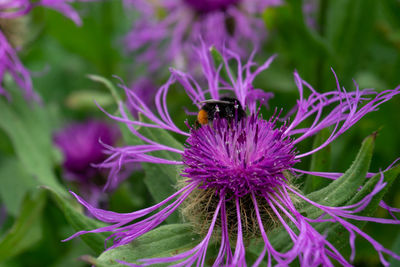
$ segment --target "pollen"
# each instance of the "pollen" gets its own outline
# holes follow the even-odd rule
[[[197,118],[198,122],[202,125],[204,125],[208,123],[208,116],[207,112],[203,109],[201,109],[198,113]]]

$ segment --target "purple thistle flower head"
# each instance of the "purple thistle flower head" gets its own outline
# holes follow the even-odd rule
[[[253,192],[257,195],[273,191],[282,184],[286,182],[283,172],[291,167],[296,163],[294,147],[290,138],[284,134],[285,126],[276,128],[276,119],[272,118],[268,121],[262,119],[254,113],[249,118],[230,122],[223,118],[215,119],[212,125],[206,125],[196,129],[192,129],[190,137],[186,141],[187,147],[184,151],[182,158],[185,168],[182,175],[194,182],[199,184],[202,189],[214,189],[221,194],[228,193],[241,197]]]
[[[151,70],[156,70],[162,66],[174,64],[179,67],[196,65],[197,61],[193,54],[193,44],[197,44],[201,38],[209,46],[213,45],[220,49],[224,47],[234,51],[243,57],[247,57],[250,50],[259,46],[266,36],[266,31],[264,23],[260,17],[265,8],[282,4],[280,0],[169,0],[152,1],[140,0],[125,0],[127,6],[133,6],[135,11],[139,12],[140,18],[135,21],[132,29],[125,39],[127,51],[131,52],[140,51],[136,59],[147,64]]]
[[[190,250],[168,257],[137,260],[134,264],[114,260],[131,266],[175,263],[179,266],[203,266],[212,235],[217,235],[220,246],[212,266],[246,266],[246,247],[249,237],[258,238],[264,246],[253,266],[259,266],[266,260],[269,265],[286,266],[298,258],[301,266],[333,266],[334,262],[349,266],[355,255],[354,240],[357,234],[367,240],[377,251],[383,265],[388,266],[383,253],[400,260],[398,255],[385,248],[349,220],[368,221],[385,224],[400,224],[399,220],[381,219],[358,215],[386,185],[382,172],[374,188],[353,204],[332,206],[327,203],[318,203],[303,194],[291,184],[291,180],[302,174],[310,174],[321,177],[335,179],[342,173],[310,172],[297,168],[296,163],[326,146],[346,131],[368,113],[377,110],[378,106],[400,93],[400,87],[378,93],[371,90],[360,90],[357,85],[355,91],[347,92],[341,87],[335,74],[337,90],[323,93],[319,93],[314,89],[295,72],[293,76],[299,92],[299,98],[291,122],[278,125],[280,114],[266,120],[260,116],[257,104],[270,96],[252,86],[253,79],[269,66],[273,57],[258,68],[251,58],[244,66],[238,54],[227,50],[223,57],[227,80],[221,78],[221,66],[214,66],[206,48],[202,47],[199,53],[205,77],[209,87],[203,88],[188,74],[171,69],[171,78],[158,91],[155,98],[156,113],[152,111],[135,93],[122,85],[133,108],[147,117],[147,121],[130,120],[121,102],[120,111],[121,117],[107,114],[112,118],[127,125],[131,132],[142,140],[144,144],[124,147],[111,148],[109,157],[102,166],[111,168],[111,173],[116,175],[121,166],[133,162],[148,162],[156,164],[181,165],[184,170],[181,174],[184,178],[178,191],[159,203],[143,210],[123,214],[97,209],[75,194],[76,198],[93,216],[111,225],[89,231],[80,231],[67,240],[86,233],[112,232],[113,245],[107,249],[127,244],[158,226],[177,209],[189,210],[196,218],[186,218],[196,227],[199,222],[206,226],[202,241]],[[214,119],[197,128],[189,127],[189,131],[183,131],[174,124],[169,113],[166,101],[169,88],[174,82],[182,85],[190,99],[201,109],[205,99],[220,99],[223,94],[230,93],[248,114],[239,120],[237,111],[234,120],[216,115]],[[318,228],[319,223],[329,223],[345,228],[349,232],[352,255],[348,261]],[[141,134],[135,126],[157,128],[187,136],[185,149],[180,149],[162,144]],[[297,144],[328,127],[332,128],[331,134],[324,143],[310,151],[297,151]],[[278,228],[288,236],[288,249],[276,248],[271,239],[271,229]],[[163,151],[175,153],[181,156],[182,160],[174,160],[155,156],[150,152]],[[296,204],[300,202],[320,212],[316,218],[308,215]],[[236,72],[227,67],[231,60],[235,61]],[[311,121],[311,125],[305,127],[307,121]]]
[[[63,165],[65,169],[67,176],[72,179],[85,183],[89,182],[91,179],[100,174],[99,169],[92,166],[93,164],[97,164],[103,161],[107,156],[104,152],[105,148],[104,145],[115,145],[120,133],[116,127],[100,121],[92,120],[81,123],[72,123],[54,135],[54,142],[61,150],[64,156],[64,160]]]

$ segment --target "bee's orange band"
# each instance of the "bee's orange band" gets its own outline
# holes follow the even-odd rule
[[[206,111],[202,109],[198,112],[197,118],[198,122],[202,125],[207,124],[208,122],[208,115]]]

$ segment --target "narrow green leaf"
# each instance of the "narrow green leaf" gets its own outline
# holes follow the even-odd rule
[[[223,64],[224,64],[223,58],[219,51],[213,46],[210,48],[210,52],[212,57],[214,61],[215,66],[217,66],[217,67]]]
[[[384,173],[384,182],[388,184],[377,194],[373,197],[369,204],[360,212],[356,215],[362,216],[369,217],[373,215],[379,206],[380,201],[381,201],[388,190],[395,180],[400,174],[400,165],[397,166],[385,172]],[[328,239],[335,247],[340,248],[347,244],[346,240],[348,240],[349,235],[347,231],[339,224],[327,223],[317,225],[316,229],[321,233],[328,231]],[[378,174],[373,177],[368,180],[368,181],[356,195],[352,199],[348,201],[345,205],[351,205],[356,203],[363,199],[364,197],[372,191],[376,184],[380,179],[382,175]],[[367,222],[363,221],[356,220],[352,220],[351,223],[356,226],[362,229]]]
[[[142,195],[137,192],[139,191],[133,191],[131,185],[127,183],[121,183],[118,187],[109,197],[108,202],[108,208],[113,211],[122,213],[127,212],[131,212],[132,210],[136,210],[146,205],[145,200]],[[132,176],[129,178],[132,179],[131,182],[134,186],[135,190],[138,188],[142,190],[142,185],[138,183],[136,177]]]
[[[145,183],[148,189],[156,202],[160,202],[176,192],[176,181],[177,177],[182,169],[177,166],[172,166],[156,164],[146,163],[142,165],[145,172]],[[176,212],[174,212],[165,220],[169,223],[175,223],[179,221],[179,214]],[[174,174],[175,175],[174,179],[175,181],[171,181]]]
[[[145,172],[145,183],[156,202],[160,202],[171,195],[176,192],[177,179],[181,171],[181,165],[142,163],[143,168]],[[140,128],[140,132],[147,137],[155,142],[179,149],[183,151],[183,145],[174,138],[168,131],[161,129],[144,127]],[[181,161],[181,156],[176,153],[163,150],[161,151],[152,152],[151,155],[170,160],[177,161]],[[174,213],[166,221],[170,223],[176,223],[178,220],[178,214]]]
[[[88,217],[83,214],[81,210],[77,210],[71,203],[71,201],[60,195],[52,189],[46,188],[50,193],[52,197],[61,210],[64,214],[68,222],[76,231],[87,230],[92,230],[103,227],[107,225],[94,219]],[[97,253],[104,251],[105,245],[105,239],[109,236],[105,233],[90,234],[81,235],[81,239],[91,248]],[[78,208],[82,208],[79,204]]]
[[[89,109],[98,110],[95,101],[101,106],[104,107],[109,106],[115,103],[114,98],[107,92],[100,92],[93,90],[80,90],[74,92],[70,94],[66,100],[66,104],[68,108],[79,110],[80,109],[84,109],[82,110]]]
[[[122,123],[118,123],[120,131],[121,131],[123,142],[126,146],[127,145],[131,146],[144,144],[144,142],[138,137],[132,133],[129,129],[126,124]]]
[[[51,267],[87,267],[87,263],[86,265],[85,262],[81,262],[87,257],[84,255],[93,253],[91,249],[85,244],[82,242],[75,242],[75,243],[71,245],[68,249],[63,249],[62,253],[61,255],[61,252],[59,258],[58,256],[56,262],[52,263]]]
[[[125,145],[139,145],[144,144],[144,141],[142,140],[137,136],[133,133],[132,133],[127,124],[119,122],[119,126],[122,136]],[[130,120],[134,120],[134,119],[131,113],[127,110],[126,106],[124,107],[125,111],[125,112]],[[131,125],[129,126],[132,127],[136,130],[138,130],[142,128],[140,126],[132,125]],[[120,114],[119,110],[118,113],[119,114]]]
[[[169,131],[163,129],[146,127],[140,127],[140,132],[150,139],[158,143],[170,146],[170,147],[182,150],[184,149],[183,145],[172,136],[169,132]],[[180,156],[175,153],[165,151],[164,155],[168,157],[168,159],[171,159],[180,160]],[[147,119],[142,116],[141,115],[140,120],[145,122],[149,122]]]
[[[356,158],[349,169],[339,178],[331,183],[327,186],[315,192],[308,194],[307,197],[312,200],[324,205],[335,206],[341,205],[351,198],[352,196],[356,194],[357,190],[365,180],[366,175],[368,171],[372,156],[376,134],[372,134],[364,140]],[[314,208],[306,210],[310,217],[319,216],[316,214],[313,216],[309,215],[316,209]]]
[[[365,180],[366,174],[368,170],[371,159],[374,146],[375,134],[373,134],[366,138],[363,142],[359,152],[350,168],[345,172],[343,176],[339,178],[320,190],[307,195],[306,197],[320,204],[331,206],[338,206],[343,204],[351,199],[356,194],[358,189]],[[288,249],[291,242],[287,232],[281,227],[276,229],[270,234],[273,245],[278,249]],[[316,218],[322,214],[321,210],[303,201],[302,200],[300,206],[303,205],[301,212],[306,212],[308,218]],[[325,229],[329,225],[328,223],[317,226],[317,230]],[[258,245],[253,249],[260,249]],[[292,226],[289,222],[289,226]]]
[[[117,104],[121,102],[122,100],[122,99],[112,82],[111,82],[107,79],[101,76],[91,74],[86,76],[88,77],[88,78],[96,82],[98,82],[104,85],[110,92],[112,96]]]
[[[311,158],[311,162],[310,171],[329,171],[330,167],[331,147],[329,144],[328,146],[321,150],[313,154]],[[308,175],[306,179],[304,191],[306,193],[313,192],[327,185],[330,182],[326,179],[321,179],[321,177],[311,176],[313,175]],[[319,132],[315,137],[313,145],[313,149],[321,145],[328,139],[330,135],[330,131],[326,128]]]
[[[357,213],[358,216],[362,216],[369,217],[373,215],[377,209],[381,200],[382,200],[385,194],[395,180],[400,174],[400,165],[397,166],[385,172],[384,173],[384,182],[388,184],[378,193],[374,196],[370,202],[361,212]],[[327,222],[318,224],[315,228],[318,232],[323,233],[328,233],[328,239],[336,248],[340,248],[348,244],[349,235],[347,230],[338,223]],[[377,183],[380,179],[382,175],[378,174],[368,180],[361,190],[356,193],[353,198],[346,202],[343,206],[351,205],[357,203],[370,193],[374,188]],[[363,228],[367,222],[358,220],[352,220],[351,223],[359,228]],[[284,250],[290,249],[290,245],[286,245]],[[282,246],[284,242],[278,242]],[[290,242],[289,237],[287,237],[287,241]],[[282,238],[282,234],[278,237]]]
[[[0,262],[16,256],[41,240],[42,236],[41,221],[42,211],[46,201],[46,196],[43,192],[35,196],[28,195],[23,202],[19,217],[15,222],[13,226],[0,241]]]
[[[220,65],[221,67],[222,65],[221,77],[226,80],[230,80],[228,73],[236,80],[236,76],[234,71],[232,71],[231,67],[228,65],[226,65],[223,59],[223,57],[218,50],[216,50],[214,46],[210,48],[210,52],[214,62],[215,67],[218,69]]]
[[[387,185],[376,195],[375,195],[366,208],[357,215],[368,216],[373,214],[379,205],[379,203],[383,198],[386,193],[395,180],[400,174],[400,165],[398,165],[388,170],[383,173],[384,177],[384,181]],[[372,191],[377,183],[381,179],[381,174],[379,173],[374,176],[370,178],[367,182],[357,194],[350,200],[345,205],[351,205],[356,203],[363,199],[364,197]]]
[[[102,253],[95,261],[96,266],[100,267],[105,266],[122,266],[115,261],[120,260],[128,262],[134,262],[139,259],[159,257],[168,257],[185,251],[195,246],[200,241],[200,237],[193,233],[191,226],[187,224],[173,224],[159,227],[156,229],[151,231],[131,242],[130,244],[118,247],[114,249]]]
[[[36,188],[38,184],[32,176],[28,174],[19,161],[13,157],[11,157],[3,161],[0,166],[0,176],[2,180],[2,183],[0,187],[0,199],[2,200],[2,204],[5,205],[7,212],[11,215],[16,217],[20,211],[21,205],[26,194],[29,191]]]
[[[0,99],[0,126],[9,137],[13,145],[17,158],[20,160],[26,171],[42,185],[48,186],[60,193],[66,195],[66,191],[58,181],[54,173],[53,168],[56,162],[56,153],[52,143],[52,131],[49,116],[45,107],[36,104],[32,102],[28,104],[19,94],[13,92],[13,101],[11,104],[3,98]]]

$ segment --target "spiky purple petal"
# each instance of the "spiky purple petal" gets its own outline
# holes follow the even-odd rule
[[[40,97],[34,92],[30,73],[21,62],[17,54],[19,47],[12,47],[9,41],[1,30],[0,31],[0,95],[4,95],[10,100],[10,94],[5,90],[3,81],[5,73],[9,73],[23,92],[24,96],[29,100],[40,101]],[[92,0],[42,0],[34,2],[29,0],[4,0],[0,2],[0,18],[5,19],[15,19],[28,14],[34,7],[41,6],[56,10],[73,21],[78,25],[81,25],[81,20],[77,12],[69,5],[74,2],[86,2]]]
[[[6,73],[9,73],[13,78],[15,82],[22,90],[26,99],[34,100],[39,101],[39,96],[34,92],[32,82],[29,71],[25,68],[19,59],[17,54],[15,50],[1,31],[0,32],[0,95],[4,95],[10,99],[10,95],[3,86],[4,86],[3,80]]]
[[[203,70],[209,88],[203,88],[192,76],[177,70],[171,69],[172,76],[165,85],[159,89],[155,99],[157,113],[153,112],[135,93],[127,90],[128,99],[134,108],[145,116],[151,122],[145,122],[129,119],[121,105],[120,109],[121,117],[107,114],[112,118],[125,123],[134,135],[143,140],[143,145],[118,148],[110,148],[110,158],[103,164],[117,171],[124,163],[136,161],[170,164],[184,164],[188,185],[162,202],[148,209],[128,214],[120,214],[95,209],[77,197],[92,213],[100,219],[114,224],[97,230],[79,232],[75,236],[83,233],[113,231],[114,247],[125,244],[154,228],[185,201],[193,190],[202,190],[215,189],[218,202],[208,231],[202,242],[190,250],[171,257],[139,260],[137,264],[175,263],[179,266],[196,264],[203,266],[211,234],[214,230],[216,218],[220,217],[220,246],[214,265],[236,266],[245,264],[245,248],[239,203],[241,198],[246,195],[251,197],[257,219],[258,226],[264,245],[254,265],[261,265],[265,259],[269,266],[276,263],[284,267],[298,258],[301,266],[333,266],[337,263],[346,266],[350,266],[355,254],[355,237],[358,235],[366,239],[377,251],[383,265],[388,265],[383,253],[399,260],[400,256],[383,247],[375,240],[351,223],[351,220],[364,221],[386,224],[400,224],[398,220],[382,219],[362,216],[358,215],[386,185],[383,181],[383,175],[372,191],[357,203],[339,207],[330,207],[315,202],[307,198],[291,186],[284,173],[308,172],[297,169],[296,164],[301,158],[312,154],[326,146],[346,131],[368,113],[377,110],[378,106],[400,93],[400,87],[378,93],[371,90],[360,90],[356,84],[356,91],[348,92],[340,86],[336,74],[337,90],[320,94],[295,72],[295,80],[300,96],[296,106],[290,113],[291,123],[276,126],[280,118],[275,117],[265,121],[257,112],[257,101],[264,95],[252,86],[252,82],[258,73],[268,67],[272,59],[257,68],[252,58],[243,66],[238,55],[229,50],[223,52],[225,68],[233,60],[238,64],[235,71],[227,69],[228,82],[220,77],[222,66],[214,66],[206,48],[202,47],[198,52],[200,56]],[[188,96],[200,108],[199,102],[211,97],[217,99],[225,93],[231,93],[249,114],[245,119],[231,121],[218,117],[209,125],[204,125],[197,129],[193,129],[189,125],[190,133],[185,132],[176,127],[168,111],[166,100],[169,87],[176,82],[182,85]],[[273,247],[270,237],[260,214],[261,204],[256,202],[259,197],[263,198],[290,239],[287,250],[279,250]],[[345,228],[350,234],[349,242],[353,252],[349,260],[343,257],[324,234],[317,231],[316,227],[317,223],[333,223]],[[140,134],[136,126],[164,129],[189,137],[184,151],[158,143]],[[332,133],[324,143],[316,149],[296,155],[295,150],[296,145],[327,127],[332,127]],[[228,231],[232,231],[227,221],[226,203],[228,193],[230,201],[234,201],[236,212],[236,246],[231,248]],[[308,203],[321,211],[319,218],[309,218],[299,212],[294,202],[296,198]],[[181,161],[173,161],[152,156],[147,153],[160,150],[171,151],[183,156]],[[132,224],[128,223],[147,215],[176,198],[177,200],[152,216]],[[314,175],[336,179],[341,173],[309,172]],[[299,128],[306,119],[311,119],[311,126]],[[305,93],[306,88],[311,94]],[[371,177],[370,172],[366,178]]]

